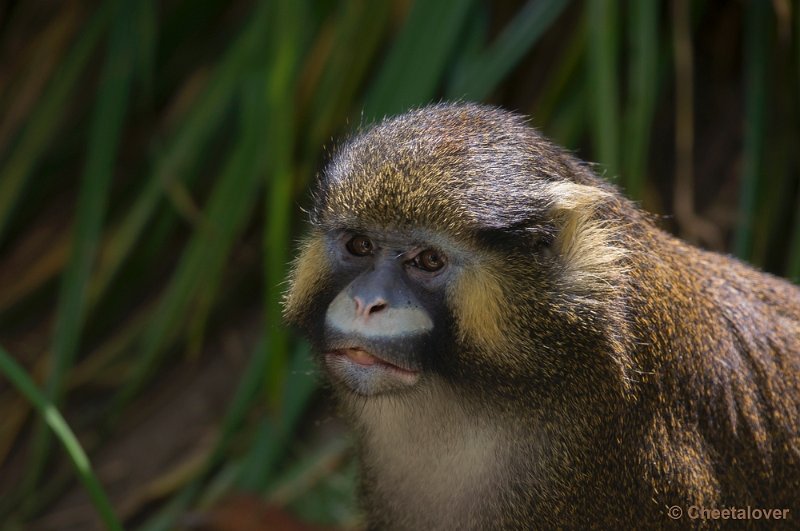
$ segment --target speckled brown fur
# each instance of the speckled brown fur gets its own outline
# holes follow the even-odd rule
[[[367,129],[339,149],[319,182],[307,248],[319,264],[317,275],[304,254],[287,296],[286,313],[289,322],[304,327],[311,307],[322,302],[329,272],[316,242],[329,230],[377,228],[437,235],[460,244],[476,262],[467,265],[447,295],[453,318],[452,348],[442,352],[438,372],[427,376],[420,388],[401,397],[336,396],[358,437],[362,468],[362,496],[371,529],[570,528],[629,529],[682,527],[800,527],[800,288],[727,257],[696,249],[659,230],[650,218],[584,164],[537,134],[518,116],[489,106],[446,104],[419,109]],[[689,506],[789,509],[787,521],[689,520]],[[666,509],[681,506],[684,517],[673,522]]]

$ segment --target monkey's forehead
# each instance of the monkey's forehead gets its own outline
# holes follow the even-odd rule
[[[470,175],[470,170],[456,165],[449,167],[437,163],[414,167],[400,168],[389,165],[381,167],[368,166],[353,170],[339,178],[329,180],[319,188],[313,216],[315,223],[331,227],[387,226],[402,228],[424,227],[457,235],[480,229],[515,226],[534,220],[546,211],[549,201],[543,190],[534,186],[516,187],[512,183],[481,175]]]
[[[427,201],[416,203],[412,201],[401,202],[388,200],[388,196],[374,197],[374,200],[345,200],[341,202],[335,200],[327,201],[322,208],[317,209],[313,221],[327,230],[346,229],[352,230],[379,229],[397,229],[407,231],[419,228],[423,228],[440,231],[455,235],[462,235],[476,225],[469,215],[456,205],[442,205]]]

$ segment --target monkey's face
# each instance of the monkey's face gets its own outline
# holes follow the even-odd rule
[[[330,274],[323,289],[318,292],[313,308],[309,308],[302,319],[329,375],[340,385],[360,395],[372,395],[403,391],[414,387],[434,369],[451,339],[449,332],[451,326],[446,301],[446,290],[458,268],[458,253],[449,253],[422,237],[399,232],[338,230],[321,236],[318,242],[324,249],[324,259]]]

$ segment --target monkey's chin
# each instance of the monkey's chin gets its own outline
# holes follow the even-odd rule
[[[416,384],[420,376],[420,372],[403,368],[383,360],[361,349],[355,348],[348,348],[326,352],[324,356],[325,364],[332,377],[352,391],[360,395],[369,396],[398,391],[412,387]]]

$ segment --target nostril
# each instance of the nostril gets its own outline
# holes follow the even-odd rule
[[[366,303],[363,298],[357,296],[353,298],[355,305],[355,313],[357,316],[368,317],[368,316],[381,311],[388,306],[384,298],[376,297],[371,303]]]
[[[376,303],[378,304],[373,304],[369,309],[368,314],[371,314],[376,313],[382,310],[386,307],[386,303]]]

